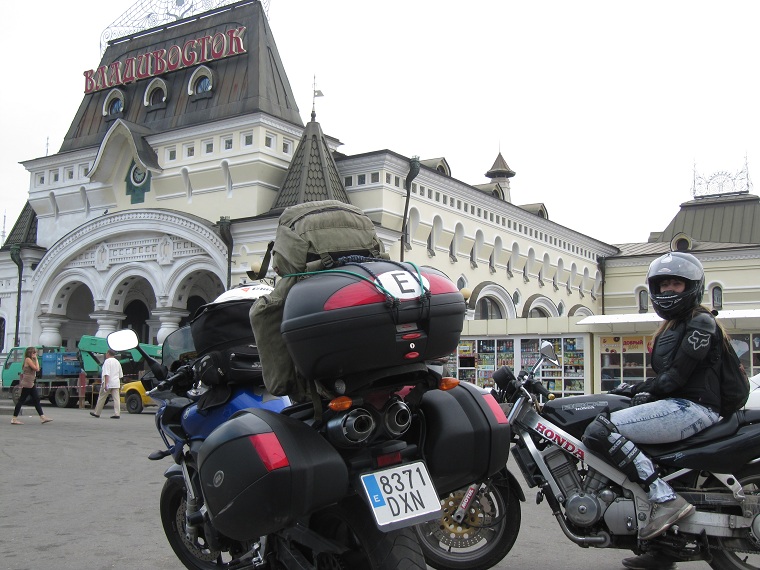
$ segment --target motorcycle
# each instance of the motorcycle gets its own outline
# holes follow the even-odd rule
[[[361,280],[341,272],[320,274],[296,284],[287,300],[282,332],[297,366],[306,378],[318,379],[319,391],[312,401],[292,404],[269,396],[263,386],[217,384],[210,389],[198,380],[225,374],[222,365],[206,366],[209,355],[190,342],[198,331],[180,329],[165,339],[164,354],[173,373],[154,361],[150,368],[161,382],[150,394],[162,402],[155,422],[167,449],[151,453],[151,460],[171,456],[176,463],[168,469],[160,504],[164,531],[179,560],[190,570],[261,568],[293,569],[372,568],[378,570],[426,567],[423,555],[411,526],[437,517],[440,512],[439,496],[475,479],[489,477],[506,463],[510,433],[505,414],[492,397],[427,368],[425,355],[440,356],[452,350],[457,344],[465,302],[453,284],[438,271],[375,261],[352,269],[365,275]],[[109,336],[109,345],[120,351],[137,344],[135,335],[120,331]],[[199,402],[216,389],[232,391],[209,409],[200,409]],[[451,463],[449,446],[463,450],[464,462]],[[393,296],[393,283],[405,289],[404,302]],[[347,336],[345,320],[354,323]],[[310,330],[299,328],[306,321]]]
[[[656,538],[641,542],[638,537],[639,528],[645,525],[651,509],[647,494],[639,484],[631,481],[612,464],[586,447],[581,440],[587,425],[603,411],[613,412],[630,406],[630,399],[620,395],[602,394],[555,398],[535,375],[545,361],[559,366],[553,346],[544,340],[541,347],[540,358],[529,371],[521,371],[517,377],[505,366],[493,375],[496,388],[491,392],[507,413],[512,432],[512,454],[528,487],[538,489],[536,503],[546,501],[566,537],[579,546],[630,550],[638,554],[651,550],[667,554],[679,560],[705,560],[715,570],[749,570],[760,567],[760,410],[742,410],[688,439],[674,443],[637,446],[655,463],[661,477],[689,502],[696,506],[696,511]],[[462,568],[456,553],[451,553],[436,568]],[[479,560],[471,555],[469,568],[487,568],[494,560]],[[518,533],[520,520],[516,517],[503,523]],[[517,495],[521,492],[512,478],[507,478],[509,486]],[[424,553],[436,552],[429,539]]]

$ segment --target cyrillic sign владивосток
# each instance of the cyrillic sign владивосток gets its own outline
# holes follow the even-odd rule
[[[246,52],[243,41],[246,28],[242,26],[191,40],[181,45],[176,44],[167,49],[161,49],[145,53],[84,72],[86,94],[144,79],[211,61],[241,54]]]

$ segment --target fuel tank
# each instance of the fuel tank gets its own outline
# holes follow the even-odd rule
[[[229,401],[223,405],[200,411],[197,404],[187,407],[183,413],[181,423],[184,430],[191,440],[205,440],[214,429],[231,418],[235,413],[248,408],[255,408],[264,409],[279,413],[283,409],[291,404],[287,397],[277,397],[270,394],[262,387],[245,386],[243,387],[235,387]]]
[[[598,415],[605,411],[611,412],[630,407],[630,399],[626,397],[612,394],[597,394],[593,395],[571,396],[547,401],[542,410],[541,416],[553,423],[578,439],[582,437],[587,425]]]

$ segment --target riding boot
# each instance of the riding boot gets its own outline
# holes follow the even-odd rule
[[[677,566],[675,559],[663,553],[656,551],[652,551],[641,555],[627,558],[622,561],[622,565],[629,570],[676,570]]]

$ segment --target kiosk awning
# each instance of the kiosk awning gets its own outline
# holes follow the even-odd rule
[[[654,332],[662,321],[660,317],[654,313],[640,313],[638,314],[594,315],[583,318],[576,324],[580,326],[587,326],[590,332],[610,332],[623,333],[636,332],[647,333]],[[741,310],[727,310],[718,312],[717,318],[726,329],[733,330],[760,331],[760,309],[745,309]]]

